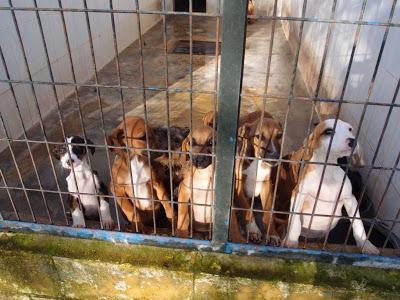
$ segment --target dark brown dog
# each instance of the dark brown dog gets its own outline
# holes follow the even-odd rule
[[[275,244],[279,243],[280,238],[275,228],[274,218],[266,211],[271,210],[273,201],[273,186],[272,173],[276,172],[276,167],[277,163],[273,161],[265,161],[259,159],[278,159],[280,154],[282,131],[281,125],[269,115],[266,111],[262,120],[262,111],[256,111],[245,116],[240,119],[238,134],[237,153],[238,157],[235,166],[235,175],[236,179],[234,203],[236,207],[246,210],[244,216],[250,240],[260,242],[270,226],[268,243]],[[253,195],[260,198],[263,212],[264,235],[258,227],[255,221],[254,215],[250,212]],[[233,211],[231,223],[231,237],[233,241],[240,242],[246,242],[238,229],[235,213]],[[257,160],[251,160],[242,158],[243,156],[259,158]],[[235,211],[240,214],[240,210]]]
[[[192,150],[192,160],[188,162],[184,174],[183,180],[179,186],[178,201],[178,214],[177,235],[181,237],[187,237],[189,233],[190,219],[192,215],[193,224],[193,231],[202,232],[210,232],[212,220],[212,208],[214,201],[214,167],[211,156],[213,147],[213,129],[208,126],[202,126],[193,129],[182,145],[182,151],[188,151]],[[189,202],[191,202],[191,208],[189,211]]]
[[[153,129],[145,124],[144,120],[139,117],[126,117],[126,129],[124,122],[120,123],[112,132],[107,140],[108,146],[125,147],[129,147],[129,154],[125,149],[115,148],[110,150],[116,154],[112,169],[112,179],[110,185],[110,191],[117,197],[117,202],[129,222],[134,226],[137,224],[140,231],[144,233],[148,232],[145,223],[152,223],[153,219],[153,209],[156,219],[160,208],[160,201],[154,201],[153,199],[160,200],[168,219],[172,220],[173,214],[173,209],[170,203],[169,195],[164,185],[163,180],[165,168],[152,158],[150,167],[148,160],[146,148],[146,130],[148,134],[149,147],[154,148],[155,146]],[[129,175],[132,171],[132,177]]]

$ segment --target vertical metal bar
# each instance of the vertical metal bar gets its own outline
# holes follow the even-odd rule
[[[337,119],[340,113],[343,102],[344,97],[348,82],[352,65],[353,64],[353,60],[358,42],[360,37],[361,25],[358,25],[354,36],[354,40],[352,48],[346,73],[341,93],[340,98],[338,102],[338,110],[336,114],[336,119]],[[360,12],[358,20],[362,21],[365,12],[367,1],[368,0],[363,0],[362,6]],[[328,240],[329,232],[327,232],[325,236],[325,239],[323,245],[323,249],[325,249]],[[347,170],[345,173],[346,175],[343,179],[342,185],[340,191],[339,195],[340,194],[343,187],[347,174]],[[331,216],[330,224],[332,223],[334,218],[332,217]],[[336,208],[338,204],[337,202],[333,211],[336,211]],[[335,131],[336,126],[336,122],[335,120],[334,129]]]
[[[9,199],[13,209],[15,215],[18,221],[20,221],[20,217],[18,213],[13,199],[10,192],[6,177],[5,177],[0,165],[0,175],[3,180],[5,189],[6,189]],[[1,220],[3,220],[2,218]]]
[[[296,80],[297,69],[301,46],[303,35],[304,21],[301,21],[299,31],[299,45],[296,52],[295,60],[293,68],[291,85],[290,87],[290,91],[288,97],[288,105],[285,117],[284,125],[283,130],[282,145],[279,159],[281,160],[283,155],[283,145],[285,144],[288,119],[290,108],[291,105],[293,100],[293,95],[294,87]],[[302,13],[301,15],[303,19],[305,16],[307,4],[307,0],[303,0]],[[291,218],[291,214],[289,211],[289,216],[288,229],[291,225],[290,222]],[[282,248],[284,246],[283,242],[282,244]]]
[[[369,230],[368,234],[367,235],[367,240],[368,240],[374,226],[377,222],[379,212],[385,199],[393,179],[396,172],[396,168],[399,163],[400,159],[400,152],[399,152],[390,175],[386,186],[378,205],[373,223]],[[393,221],[392,225],[386,238],[382,248],[385,248],[396,223],[397,222],[395,222],[398,217],[400,213],[400,208],[399,208],[395,217],[392,221]],[[361,247],[363,248],[365,244],[366,243]]]
[[[265,81],[263,101],[263,108],[261,112],[261,128],[263,125],[264,115],[266,108],[267,96],[267,91],[269,84],[270,71],[271,67],[272,57],[273,44],[275,32],[276,20],[274,19],[272,20],[271,33],[270,42],[268,55],[267,66]],[[255,172],[255,176],[256,180],[254,182],[252,189],[252,195],[251,204],[250,208],[251,212],[250,214],[252,219],[254,214],[253,209],[254,209],[255,193],[256,188],[258,171],[258,167],[257,167]],[[271,222],[273,216],[271,215],[267,229],[266,240],[267,242],[269,239],[269,231]],[[277,10],[277,0],[275,0],[273,10],[273,16],[276,16]],[[274,202],[275,200],[273,197],[273,204],[269,212],[264,211],[263,214],[268,213],[272,214]],[[247,234],[246,239],[248,243],[249,241],[250,229],[248,226],[247,230]],[[257,138],[261,141],[262,137],[262,130]],[[258,162],[263,159],[255,157],[258,166]],[[278,167],[278,175],[279,171],[280,164]],[[265,227],[264,230],[265,232]]]
[[[94,68],[94,76],[96,87],[96,92],[100,111],[101,121],[104,140],[105,145],[107,145],[107,135],[105,130],[105,126],[103,109],[100,90],[98,86],[99,85],[98,76],[98,70],[96,61],[95,57],[93,41],[89,16],[87,9],[88,9],[87,2],[87,0],[83,1],[85,12],[85,16],[90,48],[91,54],[92,64]],[[109,153],[110,152],[106,151],[107,161],[109,169],[111,174],[112,167],[111,166]],[[103,227],[102,221],[101,217],[101,214],[99,216],[102,229]]]
[[[30,82],[31,89],[34,100],[35,107],[37,111],[39,118],[39,122],[46,146],[46,148],[50,161],[52,171],[60,197],[60,201],[62,202],[62,206],[65,207],[62,200],[61,191],[58,180],[53,161],[51,158],[51,152],[48,143],[47,135],[45,130],[42,116],[36,92],[34,86],[32,82],[33,80],[32,75],[30,70],[24,45],[19,27],[16,16],[15,11],[11,10],[12,17],[14,26],[17,34],[18,40],[19,45],[23,56],[24,61],[24,65]],[[8,1],[10,8],[13,8],[13,4],[11,0]]]
[[[387,185],[383,194],[380,202],[378,206],[378,208],[374,222],[369,233],[369,235],[372,231],[372,228],[375,223],[380,209],[385,197],[386,197],[388,191],[391,183],[396,171],[395,171],[398,164],[399,164],[400,158],[400,152],[399,152],[393,169],[389,178]],[[392,221],[392,223],[391,227],[382,247],[383,249],[386,248],[388,242],[393,231],[397,221],[400,215],[400,208],[399,208],[396,213],[395,217]],[[369,236],[366,237],[369,238]]]
[[[189,19],[189,124],[190,132],[192,132],[193,126],[193,89],[192,91],[193,85],[192,63],[193,59],[192,46],[193,46],[192,39],[193,30],[192,25],[192,1],[194,0],[189,0],[189,14],[190,12]],[[193,168],[193,138],[191,133],[190,136],[190,145],[189,149],[190,165],[190,185],[191,197],[192,201],[189,201],[190,206],[190,237],[193,237],[193,230],[194,224],[193,220],[194,210],[193,210],[195,205],[193,199],[193,177],[194,173]]]
[[[233,190],[234,160],[236,149],[237,130],[240,105],[240,97],[242,80],[245,40],[246,30],[247,0],[239,0],[237,1],[223,1],[223,8],[222,31],[222,46],[220,80],[220,91],[218,105],[217,145],[216,150],[216,173],[215,196],[215,208],[213,222],[213,234],[212,243],[215,248],[222,250],[228,239],[229,218],[231,194]]]
[[[66,25],[64,11],[60,10],[63,27],[63,31],[66,43],[69,61],[71,74],[74,85],[74,90],[75,96],[77,103],[78,113],[84,139],[85,139],[85,145],[87,153],[90,153],[89,148],[87,144],[87,135],[86,130],[84,124],[83,117],[79,95],[76,78],[75,71],[73,63],[72,54],[72,50],[71,48],[67,30]],[[74,178],[74,183],[78,187],[73,164],[71,165]],[[93,170],[90,156],[88,156],[89,167]],[[61,0],[58,0],[58,5],[61,10],[63,8]],[[82,203],[78,203],[81,210],[82,210]],[[95,183],[94,175],[92,172],[92,179]],[[80,201],[80,195],[78,192],[78,198]],[[70,156],[70,152],[68,155]],[[97,188],[96,191],[97,194]]]
[[[216,39],[215,65],[214,87],[213,108],[214,116],[213,120],[213,124],[212,143],[213,141],[212,150],[212,163],[213,169],[211,181],[212,185],[211,187],[212,191],[212,197],[213,201],[211,211],[211,221],[213,218],[215,203],[215,163],[216,165],[215,158],[215,150],[216,140],[215,133],[216,129],[217,109],[217,100],[218,84],[219,80],[218,76],[219,70],[219,51],[220,29],[220,22],[221,2],[222,1],[218,0],[217,5],[216,29],[216,33],[215,35]],[[212,223],[210,223],[209,235],[209,239],[213,238],[212,237]]]
[[[141,77],[141,88],[143,100],[144,110],[145,129],[146,137],[146,143],[149,168],[152,170],[151,161],[150,149],[149,144],[148,124],[147,107],[147,98],[145,88],[144,62],[143,55],[143,47],[142,36],[141,23],[139,9],[139,1],[135,0],[137,15],[138,37],[139,45],[140,71]],[[154,199],[155,201],[153,183],[152,172],[150,172],[151,196],[152,207],[153,213],[153,224],[154,234],[157,234],[155,218],[155,214]]]
[[[28,139],[26,132],[26,128],[24,124],[20,108],[17,99],[14,87],[11,82],[10,84],[9,82],[9,86],[18,114],[18,118],[21,126],[23,130],[23,134],[28,151],[33,166],[34,172],[38,181],[39,187],[41,191],[42,197],[44,201],[46,201],[44,195],[43,188],[38,172],[37,168]],[[1,46],[0,44],[0,56],[5,73],[7,79],[10,80],[10,75]],[[68,221],[65,214],[65,209],[61,194],[59,194],[61,203],[65,219],[67,225]],[[47,211],[49,216],[51,214]]]
[[[119,90],[120,99],[121,103],[122,115],[124,126],[124,131],[127,132],[126,124],[125,107],[125,103],[121,86],[122,83],[121,78],[121,73],[119,61],[119,51],[118,46],[116,29],[114,13],[111,11],[111,20],[113,36],[115,58],[116,62]],[[119,217],[117,200],[114,195],[113,197],[116,211],[118,227],[119,232],[121,230]],[[131,164],[128,164],[128,168],[131,176],[129,176],[132,189],[134,188],[131,168]],[[126,149],[129,161],[131,160],[131,156],[128,144],[126,145]],[[114,187],[115,185],[114,181],[114,177],[112,174],[112,170],[110,169],[110,177]],[[109,3],[110,9],[113,10],[113,0],[110,0]],[[135,221],[136,230],[138,231],[137,217]],[[136,205],[134,205],[134,213],[136,216]]]
[[[173,197],[174,186],[173,185],[173,173],[172,166],[171,161],[172,163],[171,143],[170,122],[170,106],[169,83],[168,63],[167,44],[167,38],[168,40],[167,34],[166,15],[165,15],[167,7],[166,4],[166,0],[163,0],[162,5],[162,13],[163,31],[164,53],[164,58],[165,70],[164,77],[165,83],[166,103],[167,125],[167,132],[168,154],[168,162],[170,185],[170,202],[172,210],[171,231],[172,236],[176,235],[175,234],[175,222],[174,224],[175,215]]]
[[[316,98],[318,97],[324,72],[326,59],[329,47],[331,34],[333,26],[333,23],[329,23],[326,38],[324,50],[320,69],[317,85],[314,97]],[[308,230],[310,230],[318,199],[322,185],[323,180],[325,173],[325,165],[322,173],[321,178],[321,179],[317,193],[316,199],[314,205],[313,210],[308,227]],[[334,20],[336,8],[337,0],[334,0],[332,6],[331,11],[330,20]],[[307,237],[305,237],[305,240],[304,245],[308,244],[307,243]],[[315,102],[313,100],[313,110],[314,108],[314,104]],[[309,127],[310,130],[311,125],[311,121]],[[331,138],[330,142],[332,142],[333,138]],[[328,156],[329,154],[330,148],[329,150],[328,148]]]
[[[28,196],[26,188],[20,171],[15,155],[14,151],[12,148],[10,140],[11,140],[8,134],[5,124],[2,114],[0,114],[0,117],[1,125],[7,139],[7,143],[10,150],[10,151],[14,165],[17,171],[18,176],[22,186],[25,197],[26,198],[29,209],[32,216],[33,222],[37,222],[36,218],[31,205],[29,196]]]
[[[387,36],[388,36],[390,27],[386,26],[384,34],[377,59],[371,81],[369,86],[367,98],[364,105],[362,113],[360,118],[359,125],[357,132],[355,136],[355,140],[357,141],[359,136],[366,112],[370,99],[380,64],[384,49],[386,44]],[[358,210],[361,203],[363,199],[359,199],[355,212],[351,220],[351,225],[348,230],[344,244],[345,245],[347,244],[349,236],[350,236],[351,228],[353,224],[355,215]],[[397,0],[393,0],[388,21],[390,24],[394,15],[396,6],[397,4]],[[345,174],[347,175],[349,167],[347,165]],[[340,193],[344,185],[344,181],[343,183],[340,191]],[[353,155],[354,149],[352,149],[351,155]]]

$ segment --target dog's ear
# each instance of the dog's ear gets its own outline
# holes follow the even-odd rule
[[[189,134],[182,142],[181,150],[184,152],[189,152],[190,150],[190,143],[191,135]]]
[[[358,142],[351,158],[351,165],[355,167],[363,167],[365,166],[365,162],[363,156],[363,152]]]
[[[257,135],[259,127],[258,120],[251,123],[245,123],[240,127],[238,132],[240,137],[249,139]]]
[[[212,128],[213,128],[213,124],[215,123],[215,128],[217,128],[217,114],[213,111],[209,111],[204,115],[202,119],[203,123],[203,125],[208,126]]]
[[[303,160],[308,161],[312,158],[314,145],[315,141],[315,135],[313,131],[304,141],[303,144],[303,151],[301,155],[301,157],[299,157],[299,160]]]
[[[89,149],[92,155],[94,155],[95,151],[95,147],[93,146],[89,146],[90,145],[94,145],[94,143],[89,139],[87,139],[86,142],[87,146],[88,145],[88,149]]]
[[[107,136],[107,144],[108,146],[117,147],[122,147],[126,146],[123,140],[124,138],[124,130],[118,127],[114,129],[113,130],[110,136]],[[118,155],[122,156],[126,155],[125,151],[122,149],[114,148],[110,148],[110,151],[113,152]]]

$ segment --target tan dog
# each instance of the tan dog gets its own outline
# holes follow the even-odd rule
[[[287,235],[285,239],[285,245],[289,247],[297,247],[300,235],[309,238],[316,238],[323,237],[336,226],[342,214],[343,206],[350,217],[355,216],[352,227],[355,240],[364,253],[379,254],[378,250],[366,237],[366,233],[357,208],[357,201],[352,192],[352,184],[340,166],[327,165],[322,181],[323,164],[307,164],[299,174],[300,165],[296,164],[292,166],[291,177],[296,183],[291,196],[290,211],[296,213],[290,215]],[[359,148],[356,144],[351,125],[338,119],[336,128],[333,132],[335,119],[329,119],[318,124],[308,138],[308,143],[301,149],[292,154],[291,159],[315,162],[324,162],[326,157],[331,138],[332,142],[328,158],[328,163],[337,163],[338,158],[350,155],[351,151],[355,146],[356,154]],[[346,181],[340,194],[343,177]],[[361,155],[358,153],[355,157],[360,160]],[[315,206],[315,217],[311,217]],[[338,216],[332,219],[332,215]]]
[[[134,226],[138,223],[138,229],[145,234],[148,231],[144,223],[152,221],[153,215],[153,209],[158,213],[160,207],[160,203],[152,200],[152,196],[157,200],[163,200],[161,203],[164,207],[167,218],[171,220],[173,215],[173,210],[169,201],[169,196],[165,188],[162,180],[164,168],[159,168],[155,160],[151,160],[151,168],[148,162],[147,151],[142,149],[147,148],[146,141],[146,125],[143,119],[139,117],[126,117],[126,131],[124,122],[121,122],[112,132],[107,139],[108,146],[129,147],[129,156],[125,149],[114,148],[110,150],[116,154],[112,169],[112,179],[110,185],[110,191],[117,197],[117,202],[129,222]],[[152,127],[147,126],[148,139],[150,148],[154,148],[154,139]],[[132,179],[130,175],[130,169],[132,173]]]
[[[212,218],[212,207],[214,203],[214,167],[211,156],[213,145],[213,129],[208,126],[202,126],[193,129],[182,145],[182,151],[188,151],[192,148],[192,162],[188,161],[184,174],[184,178],[179,187],[178,200],[178,214],[177,235],[181,237],[187,237],[189,233],[190,219],[192,215],[193,222],[193,231],[210,233]],[[189,211],[189,201],[191,204],[191,208]],[[192,139],[192,147],[189,147]],[[207,156],[200,154],[210,154]]]
[[[270,175],[275,171],[276,162],[270,162],[262,160],[252,160],[240,158],[244,156],[262,159],[278,159],[280,154],[282,131],[281,125],[265,111],[263,120],[261,111],[256,111],[245,116],[240,119],[238,134],[237,155],[240,157],[236,159],[235,170],[236,183],[235,184],[235,206],[246,210],[245,215],[246,226],[252,241],[260,242],[264,235],[258,227],[253,216],[250,211],[251,207],[252,197],[260,197],[263,211],[264,234],[270,226],[269,234],[270,232],[268,243],[278,244],[280,239],[275,229],[274,218],[266,211],[271,210],[273,201],[273,183]],[[231,237],[233,241],[240,242],[246,241],[238,231],[234,214],[232,214],[231,229]]]

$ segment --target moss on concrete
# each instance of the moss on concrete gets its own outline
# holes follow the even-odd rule
[[[72,298],[88,299],[96,294],[109,299],[121,299],[129,295],[142,299],[183,299],[187,298],[206,299],[212,298],[223,299],[264,299],[267,294],[269,300],[284,295],[294,299],[329,297],[350,298],[365,296],[391,299],[400,297],[400,271],[330,264],[307,261],[260,257],[229,255],[145,246],[137,246],[98,241],[59,237],[42,234],[10,233],[1,233],[0,238],[0,294],[14,295],[18,294],[44,296],[57,299]]]

